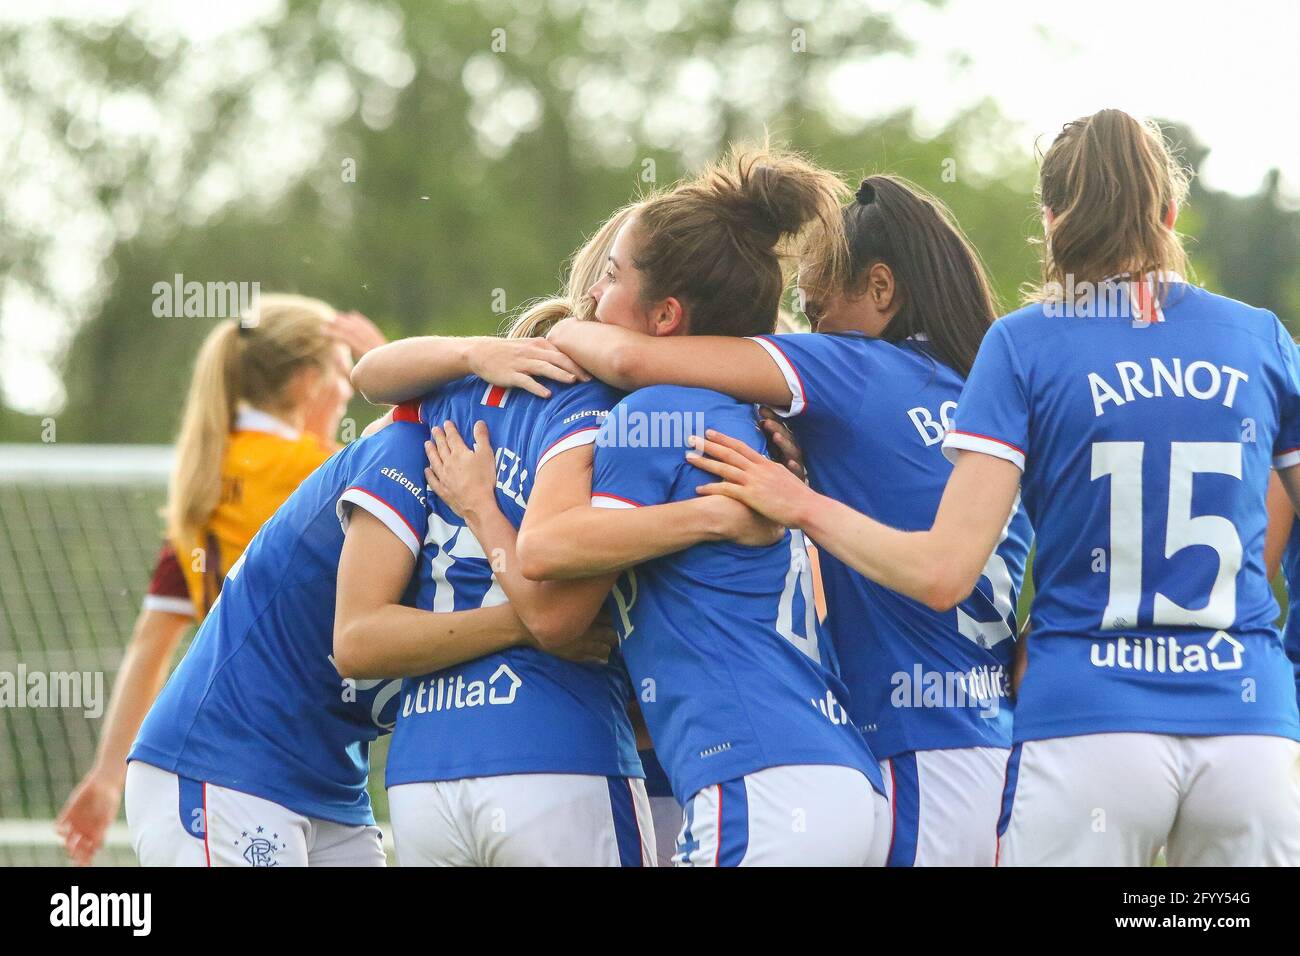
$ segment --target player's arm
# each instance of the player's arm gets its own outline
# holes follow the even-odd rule
[[[639,507],[617,508],[591,507],[590,497],[538,494],[539,478],[519,533],[518,550],[522,573],[531,580],[562,580],[620,571],[704,542],[730,540],[749,545],[768,545],[779,539],[784,529],[757,516],[753,511],[730,501],[723,505],[704,498]],[[577,455],[578,448],[554,460],[568,458],[567,471],[591,489],[592,452],[589,445],[584,455]]]
[[[464,520],[489,557],[494,575],[526,628],[543,648],[557,647],[590,626],[614,582],[616,574],[608,573],[565,582],[544,582],[525,578],[517,551],[518,530],[500,510],[495,491],[497,467],[486,423],[476,422],[473,449],[468,447],[453,423],[448,422],[432,431],[432,440],[425,445],[430,465],[425,474],[429,489]],[[589,500],[591,444],[571,449],[551,458],[537,474],[530,494],[529,511],[550,501],[564,508]]]
[[[790,406],[793,396],[783,373],[761,344],[749,339],[721,336],[652,336],[611,325],[567,319],[557,324],[548,335],[548,340],[598,378],[625,391],[662,384],[714,389],[742,401],[782,408]]]
[[[434,493],[465,520],[491,560],[496,577],[529,631],[543,647],[551,647],[588,627],[605,599],[619,570],[702,541],[673,520],[679,509],[647,518],[618,515],[590,508],[593,445],[580,445],[551,458],[535,478],[523,524],[528,529],[535,520],[545,525],[551,516],[580,513],[589,518],[584,529],[591,536],[580,540],[574,550],[581,564],[580,573],[551,575],[530,572],[549,569],[543,564],[531,568],[520,549],[527,538],[500,512],[495,493],[496,464],[485,422],[475,423],[475,448],[469,449],[451,422],[436,430],[427,448],[430,466],[425,477]],[[718,533],[736,530],[711,517],[710,530]],[[561,534],[575,533],[574,524],[560,527]],[[536,541],[550,541],[547,532]],[[748,512],[734,504],[734,511]]]
[[[1265,540],[1264,557],[1267,576],[1271,582],[1278,573],[1296,515],[1296,510],[1278,473],[1274,472],[1270,477],[1267,494],[1267,506],[1268,522]]]
[[[542,338],[504,339],[493,337],[429,337],[406,338],[375,348],[361,357],[352,371],[352,385],[370,401],[377,404],[398,404],[468,375],[477,375],[493,385],[519,388],[548,398],[551,392],[537,379],[544,378],[567,383],[588,379],[587,373],[561,351]]]
[[[533,639],[510,605],[453,612],[432,612],[406,607],[400,603],[415,567],[416,555],[377,518],[363,508],[352,509],[339,566],[334,638],[334,662],[341,676],[353,678],[396,678],[435,671],[514,646],[533,646]],[[609,636],[592,628],[589,640],[578,640],[568,656],[577,659],[603,659],[609,652]]]
[[[933,525],[928,531],[906,532],[886,526],[840,502],[814,492],[784,468],[735,439],[710,431],[706,441],[691,440],[705,454],[690,456],[695,465],[720,480],[700,486],[701,494],[729,496],[781,524],[802,529],[821,547],[876,582],[922,602],[936,610],[947,611],[971,594],[1000,538],[1019,493],[1020,470],[1014,463],[978,452],[963,451],[949,479]]]
[[[139,614],[115,680],[96,751],[94,764],[69,797],[56,820],[56,830],[63,839],[68,856],[78,865],[88,865],[102,845],[105,833],[117,815],[124,787],[128,753],[146,716],[167,678],[174,653],[182,634],[193,622],[193,616],[145,607]]]

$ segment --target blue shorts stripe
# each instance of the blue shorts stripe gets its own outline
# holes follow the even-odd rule
[[[717,854],[716,865],[720,867],[738,867],[748,851],[749,829],[748,799],[744,778],[724,782],[718,786]]]
[[[645,784],[648,797],[674,797],[673,791],[665,771],[653,748],[638,752],[645,775]]]
[[[178,811],[181,824],[187,834],[197,839],[203,840],[205,836],[206,820],[204,801],[203,782],[178,775]]]
[[[1023,743],[1016,743],[1011,750],[1007,765],[1001,808],[997,826],[997,835],[999,839],[1004,835],[1009,825],[1018,779],[1018,775]]]
[[[893,821],[893,834],[886,866],[891,867],[911,867],[915,865],[918,842],[920,802],[918,764],[915,752],[906,752],[889,759],[892,781],[890,798]]]
[[[641,837],[634,796],[629,778],[621,777],[607,777],[611,808],[619,857],[620,867],[639,867],[643,866]]]

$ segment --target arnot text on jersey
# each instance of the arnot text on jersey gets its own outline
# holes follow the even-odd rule
[[[1141,399],[1175,397],[1217,402],[1232,409],[1239,385],[1250,380],[1246,373],[1230,366],[1201,360],[1186,362],[1180,358],[1172,358],[1167,361],[1151,356],[1140,363],[1136,361],[1115,362],[1113,372],[1109,369],[1104,373],[1089,371],[1087,375],[1095,416],[1100,418],[1111,406],[1119,407]]]

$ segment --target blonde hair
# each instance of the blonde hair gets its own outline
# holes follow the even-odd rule
[[[605,270],[608,257],[618,232],[639,206],[633,202],[617,211],[571,256],[562,294],[530,303],[512,320],[502,334],[505,338],[522,338],[544,336],[553,325],[566,318],[575,317],[585,321],[594,320],[595,303],[587,291],[598,281]]]
[[[297,372],[308,365],[328,370],[337,341],[329,330],[336,310],[320,300],[296,295],[267,294],[242,318],[224,320],[209,333],[198,353],[180,427],[165,513],[168,537],[178,550],[196,539],[220,502],[222,470],[226,448],[241,402],[273,412],[289,410],[288,385]]]
[[[1026,288],[1026,299],[1033,301],[1060,298],[1070,275],[1076,283],[1094,283],[1123,273],[1138,278],[1148,273],[1187,272],[1187,257],[1180,237],[1168,223],[1171,208],[1185,203],[1191,172],[1176,158],[1160,127],[1152,121],[1140,121],[1120,110],[1107,109],[1066,124],[1043,156],[1037,193],[1041,206],[1052,211],[1054,220],[1042,247],[1042,284]]]

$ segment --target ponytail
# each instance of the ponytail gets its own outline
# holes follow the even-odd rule
[[[838,276],[834,250],[824,237],[811,240],[804,248],[800,282],[812,300],[838,296],[851,300],[864,292],[858,288],[861,275],[875,263],[884,263],[893,274],[900,306],[880,337],[893,343],[915,336],[925,336],[937,358],[963,376],[968,375],[986,331],[996,317],[998,308],[983,262],[943,202],[920,187],[897,177],[877,174],[863,180],[853,201],[842,208],[843,231],[848,252],[846,265]]]
[[[221,473],[229,434],[234,425],[240,392],[239,373],[240,328],[238,320],[222,321],[206,338],[199,352],[185,405],[170,483],[166,516],[168,537],[179,550],[185,542],[193,542],[219,502],[221,491]]]
[[[238,319],[225,319],[207,335],[197,357],[178,437],[165,514],[167,537],[182,556],[194,545],[221,499],[223,467],[228,441],[242,402],[275,414],[291,413],[293,400],[288,387],[298,372],[310,365],[328,373],[339,342],[329,331],[336,310],[320,300],[288,294],[262,294],[250,313]]]
[[[1071,284],[1095,284],[1114,276],[1126,274],[1137,278],[1152,272],[1187,272],[1186,252],[1169,219],[1174,209],[1185,202],[1191,173],[1176,159],[1157,123],[1141,122],[1121,110],[1107,109],[1066,124],[1043,157],[1037,196],[1043,208],[1052,210],[1054,219],[1042,248],[1042,283],[1027,290],[1031,302],[1059,298]]]
[[[802,237],[814,230],[826,237],[830,269],[837,274],[843,260],[839,206],[847,191],[839,178],[794,154],[763,149],[735,150],[722,162],[711,165],[690,182],[645,201],[636,213],[633,263],[643,275],[642,298],[648,303],[675,296],[688,308],[690,334],[745,336],[773,332],[785,283],[784,261]]]

